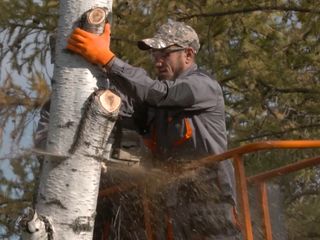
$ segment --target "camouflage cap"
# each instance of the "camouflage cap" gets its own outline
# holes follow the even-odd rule
[[[177,45],[184,48],[191,47],[197,53],[200,47],[199,39],[197,34],[193,28],[189,26],[182,22],[172,21],[174,20],[170,20],[165,24],[160,27],[154,37],[150,38],[144,39],[138,42],[138,46],[141,50],[156,49],[163,49],[169,47],[173,45]]]

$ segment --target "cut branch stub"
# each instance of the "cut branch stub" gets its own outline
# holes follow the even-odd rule
[[[102,107],[108,111],[108,112],[112,113],[119,109],[121,102],[121,98],[110,91],[108,90],[103,92],[99,95],[99,101]]]
[[[22,239],[35,240],[41,239],[52,240],[53,238],[53,228],[51,223],[48,219],[43,216],[39,216],[37,212],[33,209],[29,207],[25,209],[22,215],[18,218],[16,222],[16,226],[15,226],[18,231],[22,231]]]
[[[113,127],[118,115],[121,102],[121,98],[108,90],[98,90],[91,95],[88,99],[85,105],[80,123],[79,124],[75,137],[74,142],[70,150],[70,153],[81,152],[81,154],[99,157],[103,157],[106,147],[106,145]]]
[[[95,8],[89,12],[87,16],[87,20],[89,24],[93,24],[95,25],[100,24],[105,21],[106,15],[106,13],[104,9],[100,8]]]
[[[109,12],[110,11],[106,8],[102,8],[98,7],[87,11],[82,17],[81,24],[81,28],[82,28],[87,31],[96,34],[101,34],[104,32],[104,28],[105,24],[108,20],[107,20]]]

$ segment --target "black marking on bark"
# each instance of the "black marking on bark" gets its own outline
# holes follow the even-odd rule
[[[63,126],[62,124],[57,126],[59,128],[69,128],[73,126],[74,124],[74,122],[73,121],[70,121],[66,122]]]
[[[39,216],[40,219],[44,222],[46,231],[47,233],[48,240],[54,240],[53,235],[53,228],[49,220],[44,216]]]
[[[41,192],[39,195],[40,199],[41,199],[45,201],[46,201],[46,199],[45,194],[44,196]]]
[[[51,205],[56,205],[62,209],[67,209],[62,203],[60,200],[56,199],[52,199],[52,200],[46,202],[46,204]]]
[[[75,168],[71,169],[72,172],[77,172],[77,169],[73,169]]]
[[[110,119],[107,123],[107,124],[104,125],[103,134],[102,132],[103,136],[101,137],[101,141],[99,145],[101,146],[103,150],[100,157],[103,156],[105,156],[107,148],[106,149],[107,142],[108,144],[109,135],[111,134],[112,130],[112,129],[114,126],[116,119],[112,121]],[[107,130],[110,128],[111,128],[111,130]]]
[[[93,217],[85,216],[80,216],[79,218],[78,216],[70,226],[76,234],[77,233],[84,232],[88,232],[92,231],[93,227]]]

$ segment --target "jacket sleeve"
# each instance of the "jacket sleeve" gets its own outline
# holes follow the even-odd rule
[[[160,81],[151,79],[143,69],[134,67],[116,58],[113,63],[110,70],[111,77],[110,78],[113,84],[115,84],[121,91],[134,97],[139,101],[144,102],[152,106],[161,107],[176,107],[196,109],[202,109],[213,106],[217,100],[218,95],[223,93],[222,92],[218,83],[203,73],[197,72],[192,72],[188,74],[183,74],[174,81]]]

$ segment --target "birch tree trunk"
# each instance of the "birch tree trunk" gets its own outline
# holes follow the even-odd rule
[[[59,13],[60,17],[58,27],[54,72],[52,84],[52,92],[49,131],[47,145],[47,151],[57,156],[46,157],[43,163],[35,211],[28,212],[29,216],[28,231],[36,230],[32,233],[24,233],[24,239],[48,239],[67,240],[92,239],[97,198],[99,187],[101,165],[99,159],[103,154],[108,136],[112,129],[120,104],[120,99],[108,91],[94,91],[97,87],[97,81],[95,71],[99,70],[77,55],[65,50],[67,39],[83,13],[94,7],[105,7],[112,11],[112,0],[60,0]]]

